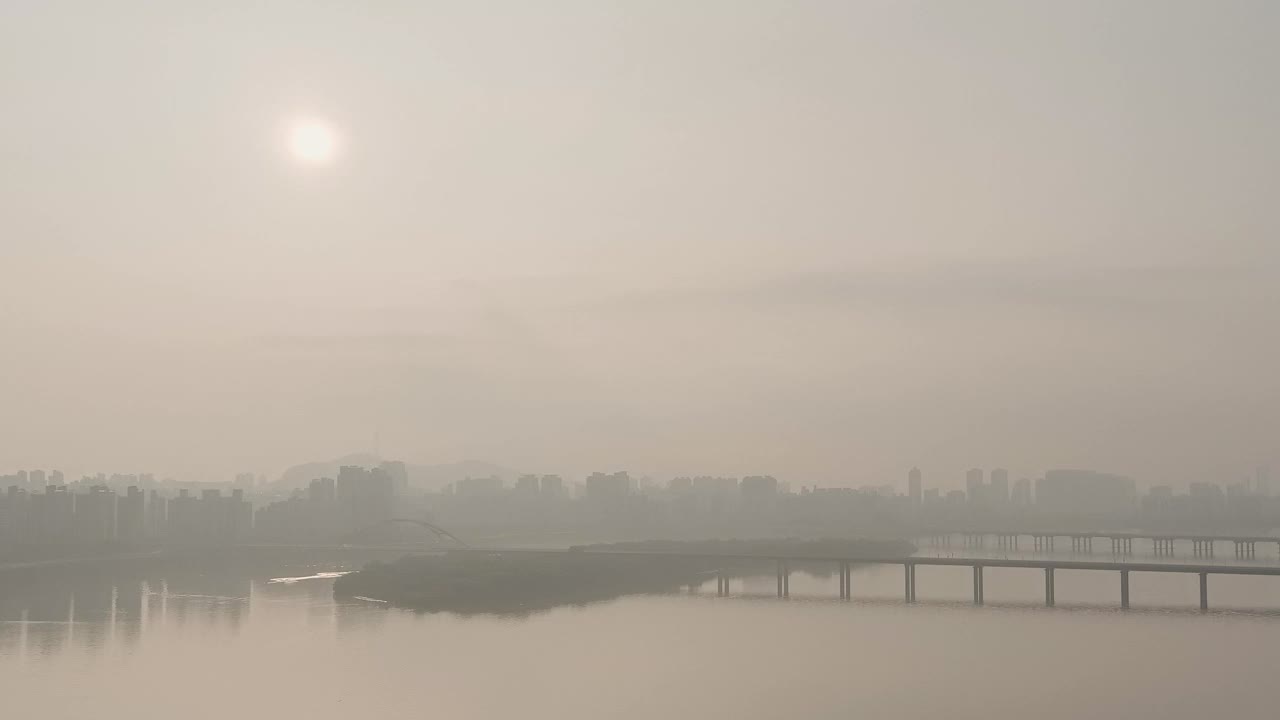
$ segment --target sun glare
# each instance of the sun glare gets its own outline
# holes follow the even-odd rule
[[[306,164],[321,165],[330,163],[337,154],[339,143],[337,133],[331,125],[319,120],[309,119],[295,122],[291,125],[288,132],[288,147],[295,160]]]

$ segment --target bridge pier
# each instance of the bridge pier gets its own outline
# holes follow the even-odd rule
[[[851,594],[850,579],[850,563],[843,561],[840,565],[840,598],[845,600],[849,599]]]
[[[1129,570],[1123,570],[1120,572],[1121,580],[1121,607],[1127,610],[1130,606],[1130,595],[1129,574]]]
[[[789,568],[789,564],[785,561],[782,562],[782,598],[789,598],[789,577],[790,573]]]
[[[1206,572],[1199,573],[1200,585],[1200,609],[1203,613],[1208,610],[1208,588],[1207,581],[1208,573]]]
[[[983,565],[975,564],[973,567],[974,577],[973,581],[974,585],[974,605],[984,605],[983,569]]]
[[[1256,541],[1244,540],[1234,540],[1236,558],[1252,558],[1256,556]]]
[[[784,569],[785,563],[781,559],[777,563],[776,579],[777,583],[777,598],[784,598]]]
[[[722,572],[717,572],[717,596],[722,597],[727,595],[727,580]]]
[[[1047,607],[1053,607],[1055,604],[1055,585],[1054,568],[1048,567],[1044,569],[1045,575],[1045,603]]]
[[[904,594],[905,602],[910,603],[915,602],[915,565],[912,563],[904,563]]]

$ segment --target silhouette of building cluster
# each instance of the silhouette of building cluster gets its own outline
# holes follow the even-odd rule
[[[365,530],[388,525],[396,518],[426,520],[481,533],[487,529],[597,533],[602,530],[635,534],[639,537],[789,535],[894,532],[913,529],[1016,526],[1098,526],[1198,529],[1271,526],[1280,520],[1280,497],[1272,497],[1269,470],[1259,467],[1252,477],[1226,485],[1194,482],[1185,493],[1156,485],[1140,497],[1134,479],[1090,470],[1054,469],[1037,478],[1012,479],[1007,469],[969,469],[963,476],[964,490],[928,487],[922,470],[911,468],[904,489],[887,484],[852,487],[792,487],[772,476],[682,476],[663,483],[621,471],[591,473],[580,482],[568,483],[558,474],[524,474],[509,483],[501,476],[465,477],[434,492],[411,489],[405,463],[390,461],[373,468],[342,466],[334,476],[317,478],[283,498],[247,472],[227,484],[157,482],[152,475],[95,475],[67,483],[61,473],[35,470],[0,477],[0,545],[31,545],[118,542],[226,543],[248,541],[287,544],[346,542]]]
[[[405,465],[400,462],[384,462],[379,467],[370,469],[354,466],[341,466],[336,478],[319,478],[311,481],[307,489],[283,501],[275,502],[258,509],[255,516],[255,534],[260,538],[280,541],[331,538],[383,524],[393,519],[397,496],[405,494],[408,481]]]
[[[136,543],[151,539],[165,539],[178,542],[232,542],[247,538],[252,528],[252,507],[243,490],[238,487],[225,496],[220,489],[204,489],[198,497],[185,487],[169,498],[156,489],[146,492],[136,484],[130,484],[118,493],[111,485],[129,481],[155,484],[150,476],[87,477],[72,485],[61,484],[62,474],[33,471],[1,478],[10,483],[0,495],[0,540],[9,544],[39,544],[46,545],[113,542]]]

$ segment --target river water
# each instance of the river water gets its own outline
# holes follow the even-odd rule
[[[1043,608],[1043,577],[1038,571],[987,569],[984,607],[971,605],[972,576],[967,568],[918,568],[918,604],[904,604],[901,567],[855,568],[852,601],[839,601],[836,576],[793,575],[790,600],[777,600],[773,576],[733,580],[731,597],[717,597],[715,581],[676,594],[626,597],[608,602],[511,617],[414,614],[371,601],[334,602],[331,591],[333,567],[292,568],[289,575],[184,572],[145,578],[48,579],[0,585],[0,707],[4,718],[144,719],[149,718],[504,718],[983,718],[1274,718],[1280,713],[1273,689],[1280,655],[1280,577],[1210,577],[1212,612],[1199,614],[1196,575],[1133,574],[1132,610],[1117,610],[1119,582],[1114,572],[1058,571],[1056,608]]]

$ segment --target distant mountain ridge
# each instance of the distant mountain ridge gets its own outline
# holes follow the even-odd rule
[[[406,463],[409,485],[413,488],[433,491],[467,477],[486,477],[496,475],[509,482],[519,475],[518,471],[488,462],[476,460],[466,460],[452,463],[425,465]],[[286,490],[304,487],[313,479],[323,477],[335,478],[341,465],[354,465],[368,468],[375,467],[383,460],[395,458],[379,458],[370,453],[354,453],[331,460],[302,463],[286,469],[276,481],[277,485]]]

